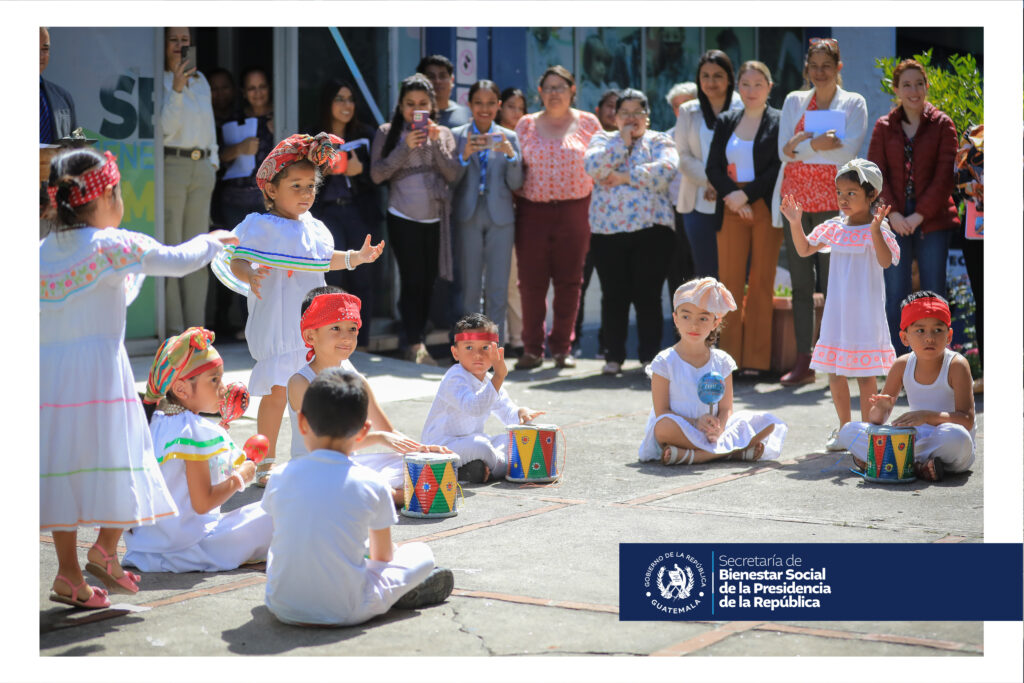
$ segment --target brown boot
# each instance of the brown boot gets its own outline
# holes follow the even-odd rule
[[[814,382],[816,378],[816,374],[814,370],[809,367],[811,359],[811,354],[802,353],[798,353],[796,359],[795,364],[792,370],[781,377],[779,382],[784,386],[795,386]]]

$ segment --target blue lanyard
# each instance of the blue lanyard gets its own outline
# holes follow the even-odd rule
[[[484,194],[486,189],[486,183],[487,169],[489,157],[489,149],[484,149],[478,153],[481,169],[479,183],[479,194]],[[471,131],[476,134],[481,134],[474,121],[471,124]]]

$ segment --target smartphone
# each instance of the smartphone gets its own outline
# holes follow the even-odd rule
[[[489,140],[489,149],[494,150],[500,149],[502,147],[503,143],[502,135],[499,133],[494,133],[486,136]]]
[[[430,112],[425,110],[417,110],[413,112],[413,117],[411,125],[412,130],[421,130],[427,128]]]
[[[184,64],[184,73],[197,68],[197,50],[196,46],[183,46],[181,49],[181,59]]]

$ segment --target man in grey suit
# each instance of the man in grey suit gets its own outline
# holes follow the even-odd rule
[[[468,312],[480,311],[481,283],[483,278],[484,312],[498,325],[501,342],[506,342],[505,322],[510,264],[515,232],[512,191],[521,188],[523,180],[522,156],[515,132],[494,124],[492,112],[489,120],[477,122],[473,120],[452,130],[456,143],[456,150],[461,166],[453,186],[452,214],[456,231],[462,275],[464,310]],[[471,91],[470,100],[478,91],[481,97],[493,99],[493,110],[497,110],[497,88],[478,87],[490,81],[479,81]]]
[[[40,27],[40,143],[52,144],[60,138],[69,136],[77,126],[74,102],[69,92],[63,88],[43,78],[42,74],[48,65],[50,54],[50,37],[47,27]]]

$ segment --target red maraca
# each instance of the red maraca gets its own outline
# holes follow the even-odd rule
[[[219,425],[227,430],[228,423],[240,417],[244,414],[248,407],[250,395],[244,383],[240,382],[233,382],[226,386],[225,391],[221,399],[219,406],[219,411],[222,417]]]
[[[246,441],[242,449],[244,455],[236,459],[234,466],[237,467],[247,459],[252,461],[257,465],[269,454],[269,440],[263,434],[255,434]]]

